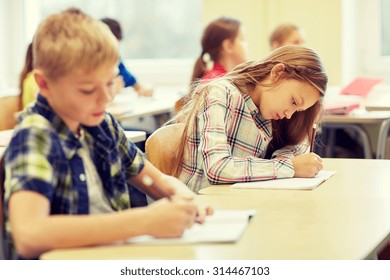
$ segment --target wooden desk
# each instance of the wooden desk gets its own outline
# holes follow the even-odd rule
[[[390,111],[390,85],[377,85],[372,91],[365,102],[365,107],[367,111]]]
[[[388,185],[390,173],[390,161],[375,160],[326,159],[325,168],[339,171],[333,177],[313,191],[263,190],[253,190],[249,193],[244,190],[233,190],[226,186],[213,187],[205,190],[208,195],[199,195],[198,199],[218,209],[257,209],[256,213],[242,237],[237,243],[225,244],[206,244],[162,246],[119,244],[76,249],[56,250],[42,254],[41,259],[216,259],[330,259],[366,259],[375,258],[376,253],[384,247],[390,239],[390,189]]]
[[[383,96],[384,92],[390,92],[390,86],[378,85],[373,88],[368,97],[364,99],[356,96],[348,96],[339,94],[341,88],[338,86],[330,86],[325,96],[324,103],[333,103],[336,101],[350,101],[357,102],[361,104],[360,108],[353,110],[349,115],[325,115],[323,119],[324,127],[330,129],[331,134],[330,143],[325,143],[329,146],[332,147],[334,139],[332,132],[334,133],[334,129],[341,129],[348,128],[356,132],[362,141],[365,158],[372,158],[373,145],[372,144],[373,141],[365,129],[366,125],[371,125],[375,126],[375,133],[379,136],[376,140],[376,158],[381,159],[385,158],[386,146],[388,131],[390,127],[390,111],[368,111],[369,106],[367,104],[378,99],[379,96]],[[327,156],[331,156],[328,153]]]
[[[166,113],[172,113],[175,103],[184,93],[184,89],[181,87],[173,87],[161,86],[154,89],[154,93],[152,97],[139,97],[135,91],[130,88],[126,88],[116,96],[112,104],[106,109],[119,121],[124,121],[147,116],[153,116]]]
[[[325,115],[323,119],[324,127],[340,129],[344,128],[348,128],[352,129],[357,132],[360,137],[362,141],[364,150],[365,158],[372,158],[371,145],[371,141],[369,136],[365,130],[364,131],[363,125],[379,125],[378,134],[377,144],[376,149],[376,158],[381,159],[385,158],[386,146],[386,142],[390,125],[390,112],[381,111],[367,111],[358,109],[353,111],[347,115]]]

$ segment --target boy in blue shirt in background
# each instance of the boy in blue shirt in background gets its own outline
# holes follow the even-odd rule
[[[139,96],[152,96],[153,92],[151,88],[142,87],[135,77],[130,73],[121,60],[120,61],[118,67],[119,71],[119,75],[123,78],[123,86],[126,87],[132,86],[135,89]],[[114,19],[110,18],[104,18],[100,20],[107,25],[110,29],[119,42],[122,40],[122,29],[118,21]]]
[[[117,74],[119,56],[117,40],[103,23],[90,17],[77,9],[73,8],[58,14],[50,15],[39,27],[33,41],[34,61],[34,75],[40,90],[36,104],[25,112],[4,155],[5,175],[5,209],[8,237],[12,247],[20,258],[36,258],[41,254],[52,249],[85,246],[107,243],[145,234],[157,237],[179,237],[186,228],[191,227],[197,215],[203,221],[205,211],[197,206],[192,192],[176,178],[163,174],[144,158],[142,153],[125,136],[124,132],[112,116],[104,111],[113,96],[113,82]],[[149,206],[128,210],[131,206],[129,182],[152,197],[159,200]],[[169,195],[170,199],[162,197]]]

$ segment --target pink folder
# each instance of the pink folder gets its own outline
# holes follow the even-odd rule
[[[337,102],[329,104],[324,104],[324,106],[325,114],[340,115],[345,115],[349,113],[353,110],[360,107],[360,105],[358,102],[350,101],[352,102],[346,101],[339,101],[341,102]]]
[[[359,77],[355,79],[349,84],[342,89],[340,93],[346,95],[354,95],[364,97],[366,97],[372,88],[372,87],[381,82],[382,82],[382,78],[373,78]]]

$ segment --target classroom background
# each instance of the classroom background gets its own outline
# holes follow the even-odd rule
[[[74,0],[60,1],[38,0],[0,0],[0,37],[3,38],[0,48],[0,90],[3,95],[9,92],[16,92],[18,76],[22,68],[25,51],[40,20],[50,13],[72,6],[78,7],[97,18],[112,17],[120,21],[124,29],[124,41],[121,45],[121,54],[126,64],[138,79],[153,86],[164,85],[188,85],[194,61],[200,52],[200,38],[203,27],[212,20],[222,15],[235,17],[243,22],[249,47],[249,59],[254,60],[261,58],[270,51],[268,40],[269,34],[280,23],[291,22],[301,27],[306,33],[306,46],[312,47],[320,54],[328,74],[330,85],[344,85],[358,76],[381,76],[388,82],[390,69],[388,58],[390,51],[389,31],[390,26],[386,15],[390,10],[385,8],[390,5],[390,0],[240,0],[169,0],[165,1],[151,0],[140,1],[102,0],[92,1]]]

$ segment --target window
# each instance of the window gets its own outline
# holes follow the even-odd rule
[[[173,0],[167,0],[163,1],[157,0],[96,0],[92,1],[88,0],[69,0],[63,1],[37,0],[32,5],[30,0],[25,0],[26,8],[26,15],[31,14],[31,9],[35,10],[38,16],[33,17],[41,20],[51,13],[58,12],[72,6],[77,7],[95,18],[111,17],[119,21],[121,25],[123,34],[123,39],[121,43],[121,55],[125,58],[139,59],[172,58],[192,58],[197,56],[200,52],[200,45],[199,40],[202,28],[201,23],[201,0],[187,0],[183,1]],[[27,27],[33,25],[35,31],[37,23],[26,22]],[[34,4],[35,8],[31,7]]]
[[[390,72],[390,0],[360,0],[361,4],[358,13],[362,17],[356,21],[358,25],[357,30],[356,29],[358,39],[355,45],[361,55],[356,57],[357,60],[364,58],[360,67],[364,75],[380,76],[384,77],[389,76]]]
[[[380,9],[381,15],[380,13],[381,19],[380,23],[381,31],[381,56],[384,57],[390,57],[390,0],[381,0],[381,5]]]
[[[31,40],[40,21],[52,13],[62,11],[70,7],[76,7],[98,19],[110,17],[119,21],[122,27],[123,39],[120,44],[120,51],[122,59],[128,68],[139,81],[152,85],[182,85],[188,86],[194,62],[201,52],[200,39],[202,28],[201,20],[202,4],[203,0],[114,0],[64,0],[60,1],[44,0],[18,0],[23,1],[24,9],[24,39],[27,45]]]

